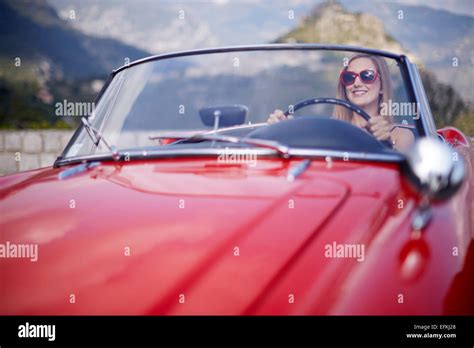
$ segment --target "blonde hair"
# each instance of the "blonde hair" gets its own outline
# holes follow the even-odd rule
[[[388,105],[390,99],[392,99],[392,87],[388,65],[383,57],[365,54],[357,54],[352,56],[344,70],[346,70],[351,62],[360,58],[367,58],[371,60],[376,67],[381,84],[381,88],[382,94],[379,98],[379,113],[380,115],[381,104]],[[349,109],[342,106],[336,105],[333,114],[333,118],[351,122],[353,117],[353,112]],[[339,80],[337,87],[336,98],[350,102],[346,93],[346,89]],[[391,114],[387,116],[392,120]]]

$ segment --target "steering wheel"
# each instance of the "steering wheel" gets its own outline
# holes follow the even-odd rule
[[[333,98],[309,98],[311,99],[306,99],[297,103],[293,106],[293,110],[288,109],[284,114],[287,116],[304,107],[312,105],[321,104],[328,104],[339,105],[347,108],[358,114],[362,117],[367,121],[369,121],[370,117],[366,112],[354,104],[350,102],[339,99]]]
[[[335,98],[311,98],[300,101],[293,106],[292,110],[289,109],[283,113],[287,116],[302,108],[312,105],[321,104],[330,104],[342,106],[347,108],[356,113],[362,117],[368,122],[370,118],[370,115],[366,113],[366,112],[356,105],[350,102]],[[379,141],[383,144],[391,148],[393,147],[390,141],[384,140],[386,141]],[[365,128],[371,135],[372,133],[368,127]]]

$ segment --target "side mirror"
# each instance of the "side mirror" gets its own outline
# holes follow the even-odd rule
[[[469,146],[469,140],[465,137],[463,133],[457,129],[453,127],[444,127],[444,128],[437,130],[437,133],[449,144],[456,147],[461,145],[462,146]]]
[[[220,127],[231,127],[237,125],[244,124],[246,121],[248,110],[247,106],[241,105],[224,105],[222,106],[210,107],[204,108],[199,110],[199,114],[202,122],[205,126],[212,127],[216,130]]]
[[[408,154],[406,163],[402,166],[402,170],[414,188],[426,202],[426,204],[433,200],[444,200],[448,199],[454,195],[463,183],[465,176],[465,165],[462,156],[457,153],[454,149],[438,140],[430,138],[423,138],[416,142],[414,146]]]

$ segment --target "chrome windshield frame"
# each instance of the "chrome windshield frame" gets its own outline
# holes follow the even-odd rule
[[[363,53],[374,55],[378,55],[400,61],[403,56],[386,51],[347,45],[331,45],[321,44],[299,43],[292,44],[285,43],[281,44],[262,44],[256,45],[230,46],[213,48],[197,49],[181,51],[165,53],[144,58],[125,65],[113,71],[112,76],[124,70],[134,66],[148,62],[171,58],[195,55],[233,52],[264,51],[289,50],[324,50],[341,51]]]

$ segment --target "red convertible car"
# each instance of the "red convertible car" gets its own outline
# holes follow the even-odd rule
[[[114,70],[97,99],[93,113],[86,117],[52,167],[0,177],[0,315],[30,315],[141,314],[150,315],[406,315],[473,314],[474,224],[472,146],[469,139],[455,128],[436,129],[417,67],[405,56],[358,47],[308,44],[280,44],[196,50],[152,56]],[[276,109],[282,110],[279,122],[266,122]],[[370,127],[377,117],[379,126]]]

